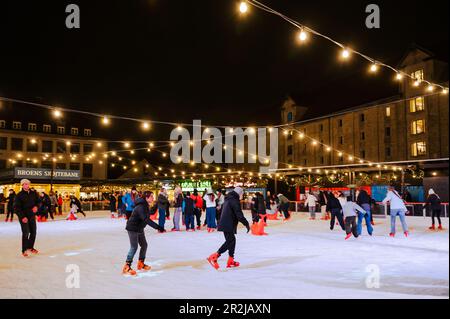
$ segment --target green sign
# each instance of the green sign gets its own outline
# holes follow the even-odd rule
[[[204,181],[182,181],[180,184],[182,191],[192,191],[195,189],[196,189],[200,192],[204,190],[205,189],[212,188],[212,186],[211,181],[207,180],[202,180]]]

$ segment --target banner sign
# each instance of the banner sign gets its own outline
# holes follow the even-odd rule
[[[205,189],[212,188],[212,186],[211,181],[207,180],[203,180],[205,181],[195,181],[197,182],[191,181],[182,181],[180,184],[181,187],[183,192],[189,191],[191,192],[195,190],[193,189],[197,189],[200,193],[204,191]]]
[[[52,175],[52,170],[44,168],[26,168],[16,167],[14,171],[14,178],[21,179],[25,178],[30,180],[43,179],[51,179]],[[56,180],[71,181],[76,180],[80,180],[80,170],[75,170],[53,169],[53,179]]]

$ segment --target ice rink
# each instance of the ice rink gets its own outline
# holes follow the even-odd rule
[[[296,214],[291,221],[269,221],[268,236],[259,237],[246,234],[243,227],[238,228],[236,257],[242,266],[228,271],[225,267],[227,256],[220,257],[221,270],[215,271],[205,259],[223,243],[223,233],[208,233],[204,231],[157,234],[152,228],[146,227],[148,246],[147,263],[152,266],[152,271],[133,277],[122,276],[121,271],[129,246],[124,220],[111,219],[108,212],[89,213],[86,219],[70,222],[63,220],[38,224],[38,234],[36,246],[40,254],[26,259],[20,255],[20,228],[18,222],[8,223],[0,222],[0,298],[225,298],[392,298],[449,298],[449,231],[432,232],[427,229],[430,223],[430,218],[410,217],[407,220],[411,228],[411,237],[405,238],[401,231],[399,221],[397,237],[390,239],[387,219],[376,219],[374,237],[369,237],[365,229],[361,238],[344,241],[344,233],[338,227],[330,231],[328,221],[309,221],[306,215]],[[66,288],[66,278],[74,274],[66,271],[68,265],[78,265],[80,272],[80,288]],[[171,229],[172,221],[166,223],[166,229]],[[448,229],[448,219],[444,219],[444,227]]]

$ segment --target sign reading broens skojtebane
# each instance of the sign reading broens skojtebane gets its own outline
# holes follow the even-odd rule
[[[37,179],[50,179],[52,175],[52,170],[44,168],[20,168],[16,167],[14,173],[14,178],[20,179],[25,178],[32,179],[30,180]],[[53,179],[58,180],[66,180],[64,181],[73,180],[80,180],[80,170],[72,170],[54,169],[53,172]]]

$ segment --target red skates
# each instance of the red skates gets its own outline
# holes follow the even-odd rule
[[[201,230],[201,226],[197,226],[196,228],[197,230]]]
[[[346,235],[345,240],[347,240],[352,237],[352,233],[350,233]]]
[[[389,236],[391,237],[395,237],[395,233],[390,233]]]
[[[33,248],[29,250],[32,254],[36,255],[40,252],[39,251]]]
[[[148,271],[152,268],[150,266],[145,264],[143,260],[139,260],[138,262],[137,269],[140,270],[144,271]]]
[[[227,268],[232,268],[239,267],[240,265],[240,263],[235,261],[233,257],[229,257],[227,263]]]
[[[207,258],[207,260],[211,265],[213,267],[217,270],[219,269],[218,258],[221,256],[217,253],[218,252],[214,253]]]
[[[435,225],[433,225],[427,229],[431,230],[435,230],[435,228],[436,230]]]
[[[407,231],[404,232],[405,237],[408,237],[409,236],[409,232]]]
[[[111,218],[113,219],[116,218],[114,214],[111,214]]]
[[[439,225],[438,228],[439,230],[443,230],[443,229],[442,225]],[[11,219],[11,221],[12,221],[12,220]]]
[[[134,271],[128,263],[126,263],[123,268],[122,273],[122,274],[127,275],[135,276],[137,274],[135,270]]]

